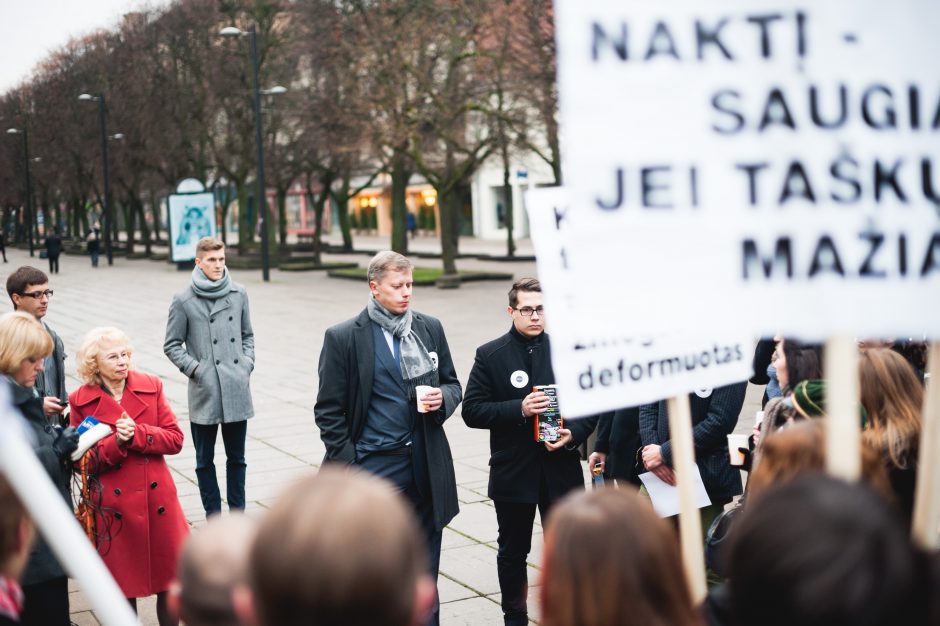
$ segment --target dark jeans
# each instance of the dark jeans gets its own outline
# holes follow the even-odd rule
[[[537,506],[544,525],[551,505],[543,476],[540,488],[538,504],[521,503],[494,501],[498,524],[498,542],[497,565],[499,583],[502,598],[501,603],[506,626],[522,626],[528,624],[527,609],[527,557],[530,552],[535,512]]]
[[[391,481],[412,504],[420,522],[425,536],[429,559],[429,572],[436,584],[438,578],[442,537],[442,530],[435,529],[432,500],[420,493],[415,482],[412,455],[393,455],[371,454],[358,461],[356,465],[368,472]],[[432,613],[427,623],[428,626],[439,626],[439,599],[435,598]]]
[[[59,273],[59,255],[51,256],[51,254],[48,258],[50,271],[50,274]]]
[[[52,580],[23,587],[25,599],[21,620],[22,626],[70,626],[69,607],[68,579],[64,576]]]
[[[238,422],[209,425],[191,424],[193,442],[196,452],[196,473],[202,501],[207,516],[221,512],[221,499],[214,461],[214,449],[220,425],[226,456],[227,491],[226,496],[230,510],[245,510],[245,479],[247,465],[245,461],[245,446],[247,427],[247,420]]]
[[[92,267],[97,267],[99,258],[99,252],[96,248],[89,251],[91,259],[91,263]]]

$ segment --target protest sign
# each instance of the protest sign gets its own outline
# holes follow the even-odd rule
[[[612,334],[599,329],[592,321],[599,318],[619,319],[625,308],[646,306],[645,297],[630,277],[637,268],[620,265],[610,280],[597,283],[596,290],[587,295],[575,287],[569,277],[580,270],[590,274],[591,268],[579,268],[579,257],[568,258],[568,233],[578,218],[569,208],[569,194],[566,188],[548,188],[529,191],[526,198],[531,233],[552,336],[552,362],[556,380],[562,391],[559,396],[563,414],[569,418],[656,401],[665,397],[742,381],[751,375],[753,344],[751,337],[741,332],[717,333],[661,333],[645,336],[632,334],[626,325]],[[598,274],[605,269],[597,267]]]
[[[842,0],[810,4],[793,0],[726,0],[704,4],[690,0],[656,3],[556,1],[561,129],[565,151],[564,171],[578,218],[568,239],[568,255],[588,271],[571,273],[574,293],[586,298],[602,282],[622,278],[621,267],[643,268],[642,276],[630,275],[626,286],[642,285],[643,307],[621,307],[622,315],[597,320],[608,332],[624,326],[638,330],[739,328],[767,335],[780,333],[818,339],[837,333],[861,336],[940,336],[940,201],[940,89],[933,62],[940,50],[934,31],[940,20],[940,4],[929,0]]]

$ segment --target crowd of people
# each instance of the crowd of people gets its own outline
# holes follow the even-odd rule
[[[478,347],[465,389],[457,376],[442,323],[412,308],[413,265],[406,257],[390,251],[377,253],[368,266],[369,299],[363,311],[326,331],[318,364],[319,384],[314,414],[326,452],[321,470],[290,488],[258,521],[244,516],[246,422],[253,414],[248,382],[254,365],[254,341],[245,289],[229,279],[222,241],[201,239],[191,282],[170,304],[164,352],[189,380],[189,411],[200,493],[208,523],[191,534],[163,456],[179,453],[184,436],[158,378],[133,368],[131,340],[118,328],[92,328],[76,353],[76,371],[83,384],[66,397],[63,342],[44,321],[52,295],[45,273],[27,266],[12,272],[6,284],[15,311],[0,317],[0,365],[32,434],[33,446],[49,477],[70,505],[73,471],[81,476],[80,502],[87,514],[89,535],[128,601],[156,594],[159,624],[275,626],[298,624],[415,626],[440,623],[437,583],[443,529],[459,512],[453,461],[444,425],[458,407],[467,426],[490,431],[489,492],[498,528],[496,564],[504,624],[528,624],[528,565],[536,511],[544,524],[545,550],[540,582],[541,622],[550,626],[677,625],[691,626],[940,624],[940,560],[909,540],[918,464],[926,365],[911,351],[868,342],[860,346],[858,415],[862,431],[862,479],[854,485],[825,476],[826,398],[821,349],[787,337],[760,343],[755,354],[755,383],[767,385],[763,417],[750,438],[744,468],[731,463],[727,442],[742,412],[747,381],[689,394],[696,462],[712,504],[701,509],[710,584],[707,600],[697,603],[685,576],[674,519],[657,517],[638,476],[648,472],[667,484],[676,484],[666,402],[562,422],[553,431],[540,424],[553,408],[551,346],[539,281],[528,277],[514,282],[507,297],[508,332]],[[0,480],[0,623],[68,625],[68,578],[4,479]],[[213,452],[219,429],[225,444],[228,516],[224,517]],[[593,432],[598,436],[587,466],[608,477],[602,489],[585,490],[581,451]],[[78,428],[88,415],[108,426],[110,435],[81,448]]]

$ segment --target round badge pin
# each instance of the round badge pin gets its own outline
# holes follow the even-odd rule
[[[513,386],[520,389],[526,387],[529,381],[529,376],[524,370],[518,370],[513,372],[510,376],[510,381]]]
[[[711,388],[703,388],[694,391],[695,395],[699,397],[704,399],[709,397],[712,393],[713,389]]]

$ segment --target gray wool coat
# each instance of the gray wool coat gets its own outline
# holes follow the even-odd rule
[[[255,359],[253,333],[250,320],[247,294],[244,287],[232,281],[230,292],[221,298],[214,300],[198,297],[191,285],[175,295],[169,309],[164,350],[171,362],[189,378],[188,392],[189,418],[192,423],[206,425],[244,421],[254,415],[249,382]]]

